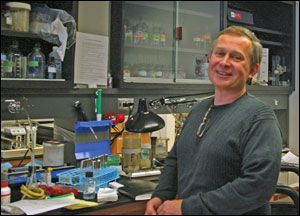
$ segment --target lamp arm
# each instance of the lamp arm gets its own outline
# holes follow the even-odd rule
[[[199,102],[203,100],[214,96],[213,92],[208,92],[210,93],[202,93],[186,95],[176,96],[164,97],[157,99],[155,99],[149,102],[149,106],[151,107],[156,106],[175,105],[187,103]],[[183,97],[189,96],[199,95],[203,94],[213,94],[205,97],[202,97],[198,99],[194,99],[188,100],[185,98]],[[172,100],[169,99],[175,99],[175,100],[176,101]],[[178,98],[177,101],[176,98],[177,98]]]

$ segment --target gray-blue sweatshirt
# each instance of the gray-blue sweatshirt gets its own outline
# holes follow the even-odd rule
[[[189,215],[196,214],[270,214],[270,208],[269,201],[275,191],[280,170],[282,137],[280,127],[275,115],[270,106],[262,102],[249,93],[246,93],[233,103],[213,107],[208,117],[209,120],[204,134],[201,138],[196,134],[205,113],[213,102],[213,97],[201,102],[194,107],[187,118],[181,133],[165,161],[165,165],[157,187],[152,197],[159,197],[162,201],[175,199],[176,195],[178,199],[183,199],[182,206],[182,212]]]

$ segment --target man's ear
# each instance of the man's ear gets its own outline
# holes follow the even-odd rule
[[[258,64],[256,64],[253,66],[252,67],[250,72],[248,76],[249,79],[252,79],[257,72],[258,72],[260,64],[256,63]]]

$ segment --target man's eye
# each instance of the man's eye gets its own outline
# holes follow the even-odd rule
[[[232,57],[234,58],[233,59],[237,61],[241,61],[242,59],[242,57],[237,55]]]
[[[224,54],[224,52],[216,51],[215,54],[217,56],[223,56]]]

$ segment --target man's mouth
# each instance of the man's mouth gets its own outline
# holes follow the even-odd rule
[[[230,75],[232,74],[221,71],[216,71],[216,73],[221,75],[224,76],[232,76]]]

